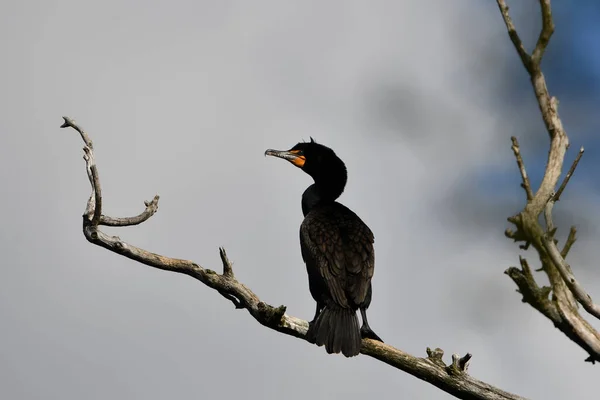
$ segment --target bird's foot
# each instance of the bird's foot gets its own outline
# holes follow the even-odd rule
[[[361,338],[366,338],[375,340],[384,343],[384,341],[367,325],[363,325],[360,330]]]

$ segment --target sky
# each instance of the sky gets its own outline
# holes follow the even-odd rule
[[[524,196],[510,146],[510,135],[518,135],[533,182],[541,180],[549,142],[529,83],[494,1],[266,1],[33,1],[7,2],[0,17],[2,89],[0,93],[0,179],[5,186],[0,246],[5,262],[0,271],[0,397],[10,399],[240,398],[365,398],[450,399],[451,395],[368,357],[328,356],[323,349],[267,329],[213,291],[189,277],[152,269],[87,243],[81,231],[81,216],[90,193],[78,134],[60,128],[63,114],[74,118],[93,138],[104,197],[104,213],[113,216],[135,215],[157,192],[161,197],[159,212],[142,226],[105,230],[149,251],[193,260],[207,268],[220,269],[218,246],[226,247],[238,279],[271,305],[286,304],[289,314],[306,319],[315,311],[299,249],[300,198],[311,179],[287,163],[262,156],[266,148],[286,149],[310,137],[333,148],[346,163],[350,181],[340,201],[359,214],[375,233],[376,264],[369,323],[386,342],[419,357],[427,347],[442,347],[449,363],[451,353],[473,353],[469,372],[479,379],[525,397],[550,399],[591,398],[598,368],[583,362],[587,355],[522,300],[504,271],[524,254],[535,267],[535,253],[522,251],[503,236],[507,218],[523,206]],[[592,296],[600,296],[595,244],[600,240],[599,184],[595,177],[600,160],[599,120],[595,117],[600,96],[600,5],[590,0],[574,6],[556,1],[556,31],[543,64],[551,94],[559,97],[561,117],[571,140],[568,163],[582,145],[587,151],[568,189],[554,209],[562,238],[575,223],[580,237],[568,260]],[[540,25],[537,1],[508,2],[527,47],[532,49]]]

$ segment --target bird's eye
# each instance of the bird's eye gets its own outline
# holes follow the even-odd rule
[[[304,154],[302,150],[297,149],[295,150],[290,150],[290,154],[291,153],[301,156]]]

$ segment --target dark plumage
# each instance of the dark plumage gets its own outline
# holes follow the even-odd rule
[[[345,165],[330,148],[316,143],[311,137],[311,142],[298,144],[288,151],[267,150],[265,154],[285,159],[300,168],[314,179],[315,183],[307,188],[302,197],[302,207],[304,218],[300,228],[300,239],[302,256],[307,268],[310,292],[317,304],[315,315],[309,326],[308,338],[320,346],[324,345],[328,353],[343,353],[347,358],[360,353],[361,337],[382,341],[370,328],[366,316],[366,309],[370,306],[372,292],[371,281],[374,270],[374,236],[366,224],[353,212],[343,205],[335,201],[344,190],[347,179],[347,173]],[[360,308],[363,323],[360,329],[356,312]]]

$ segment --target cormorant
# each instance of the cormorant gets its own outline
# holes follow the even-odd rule
[[[360,354],[361,337],[382,341],[372,330],[367,322],[366,310],[370,305],[372,294],[371,279],[374,272],[374,236],[370,229],[355,213],[345,206],[335,201],[342,194],[347,181],[347,170],[342,160],[338,158],[332,149],[317,143],[311,138],[310,142],[297,144],[288,151],[266,150],[265,154],[287,160],[304,171],[314,179],[314,183],[305,190],[302,197],[302,209],[304,216],[300,229],[301,253],[307,269],[310,293],[316,302],[316,314],[309,324],[308,339],[320,346],[324,345],[329,354],[342,352],[347,358]],[[356,312],[360,308],[363,323],[360,329]]]

